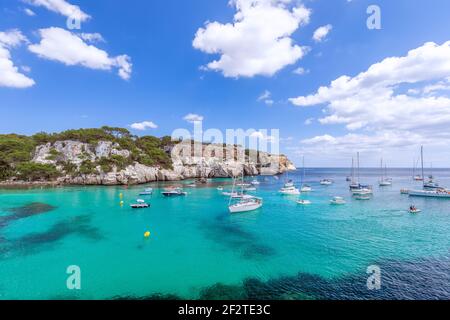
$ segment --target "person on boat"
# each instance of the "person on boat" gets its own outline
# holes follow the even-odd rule
[[[416,206],[412,205],[410,207],[410,211],[414,212],[418,210],[417,209]]]

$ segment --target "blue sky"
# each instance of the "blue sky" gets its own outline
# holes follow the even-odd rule
[[[249,50],[266,50],[265,40],[255,41],[265,33],[252,28],[256,34],[244,34],[242,39],[250,39],[250,48],[242,49],[249,43],[225,42],[225,32],[215,33],[205,25],[206,21],[233,25],[238,6],[225,0],[155,1],[107,1],[67,0],[62,2],[78,6],[79,10],[90,17],[81,23],[81,30],[67,30],[63,8],[52,9],[43,5],[41,0],[2,0],[0,10],[0,32],[7,34],[15,30],[25,37],[14,44],[0,42],[18,72],[35,83],[18,88],[0,81],[0,133],[30,134],[41,131],[53,132],[71,128],[94,127],[105,125],[128,127],[132,124],[147,121],[158,126],[144,131],[131,129],[137,134],[167,135],[177,128],[192,128],[183,118],[189,113],[204,116],[204,128],[281,129],[282,150],[298,163],[302,155],[306,155],[310,165],[323,166],[342,166],[350,164],[349,156],[359,150],[366,154],[365,165],[376,165],[382,155],[393,166],[409,166],[418,152],[418,145],[425,144],[429,149],[428,157],[436,166],[447,167],[448,151],[441,151],[448,138],[441,133],[448,123],[447,87],[417,97],[411,90],[408,94],[416,99],[403,104],[397,98],[393,107],[392,97],[379,102],[380,112],[365,120],[361,103],[365,96],[356,98],[346,86],[337,94],[351,95],[350,99],[315,97],[319,102],[297,102],[292,99],[314,95],[322,85],[331,89],[330,82],[345,75],[352,77],[367,71],[369,67],[389,57],[407,57],[409,51],[420,48],[427,42],[434,42],[439,48],[424,49],[424,55],[429,63],[446,63],[445,58],[435,61],[435,52],[449,40],[450,2],[444,0],[424,1],[420,0],[372,1],[357,0],[307,1],[256,0],[269,8],[281,8],[286,14],[302,6],[309,11],[307,18],[299,18],[299,26],[285,37],[291,40],[290,50],[297,46],[303,50],[302,57],[287,57],[289,63],[278,62],[278,57],[264,57],[262,69],[247,69],[245,57],[252,54]],[[87,66],[78,60],[71,65],[40,42],[45,36],[39,29],[61,28],[60,36],[100,33],[104,41],[82,41],[108,54],[108,66]],[[450,73],[445,67],[443,72],[430,72],[429,76],[409,82],[407,77],[400,77],[387,87],[398,90],[402,88],[419,91],[430,85],[447,85]],[[219,52],[231,53],[243,58],[238,65],[207,69],[208,63],[221,58],[221,53],[207,53],[207,46],[219,46]],[[424,99],[431,105],[417,118],[433,119],[430,129],[416,124],[409,111],[408,103],[419,103]],[[381,7],[382,30],[368,30],[366,9],[371,3]],[[405,124],[403,128],[392,128],[392,119],[383,119],[383,108],[398,108],[395,121]],[[413,58],[393,67],[391,72],[384,71],[383,76],[391,74],[401,75],[407,66],[415,63]],[[314,31],[328,24],[333,27],[320,42],[313,39]],[[121,78],[118,71],[131,66],[115,61],[116,57],[126,55],[133,67]],[[209,32],[196,47],[192,44],[200,27]],[[287,27],[269,19],[263,23],[274,29]],[[378,87],[361,86],[357,94],[363,91],[374,92]],[[306,71],[302,76],[293,72],[300,67]],[[436,98],[442,105],[432,112]],[[251,11],[245,11],[243,20],[250,19]],[[266,66],[272,63],[282,64],[269,70]],[[407,108],[405,118],[401,118],[403,108]],[[349,107],[356,106],[355,111],[348,113]],[[423,70],[433,69],[424,63]],[[274,55],[283,56],[278,48]],[[332,121],[322,120],[333,115]],[[238,72],[232,77],[226,72]],[[366,108],[378,108],[378,103]],[[257,99],[267,92],[265,99]]]

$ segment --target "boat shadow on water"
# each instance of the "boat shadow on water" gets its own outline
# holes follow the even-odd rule
[[[269,246],[263,243],[261,239],[253,233],[246,230],[236,222],[232,223],[228,220],[229,216],[219,216],[211,221],[204,221],[199,224],[199,228],[207,239],[224,248],[225,250],[239,253],[241,258],[252,260],[263,260],[276,254],[276,250]]]
[[[91,217],[88,215],[82,215],[59,222],[55,224],[46,231],[37,233],[32,233],[16,239],[12,239],[0,238],[0,258],[11,258],[17,256],[29,255],[36,254],[44,250],[52,250],[56,244],[67,237],[73,235],[77,235],[92,241],[98,241],[104,239],[99,230],[99,229],[91,226]]]
[[[11,214],[4,216],[0,216],[0,228],[5,227],[10,223],[18,220],[27,218],[38,215],[44,214],[52,211],[58,208],[48,204],[38,202],[35,202],[19,207],[3,209]]]

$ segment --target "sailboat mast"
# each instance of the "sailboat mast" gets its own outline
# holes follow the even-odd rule
[[[360,155],[358,151],[357,156],[357,171],[358,185],[360,182]]]
[[[425,187],[424,171],[424,163],[423,150],[423,146],[421,146],[421,164],[422,170],[423,186]]]
[[[381,157],[381,162],[380,166],[381,172],[381,181],[385,180],[384,179],[383,164],[383,160]]]
[[[302,186],[304,184],[305,176],[305,157],[303,156],[302,164],[303,166],[302,182]]]
[[[354,162],[354,157],[352,157],[352,164],[351,173],[352,181],[350,182],[354,183],[355,181]]]

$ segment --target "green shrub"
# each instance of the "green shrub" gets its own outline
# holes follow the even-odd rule
[[[54,165],[33,163],[31,162],[25,162],[17,165],[16,172],[18,178],[22,180],[29,181],[48,180],[52,180],[58,177],[60,174]]]
[[[59,160],[57,159],[63,155],[54,148],[51,148],[49,152],[49,156],[46,157],[46,160],[49,160],[54,161]]]
[[[95,164],[89,160],[84,160],[81,164],[79,168],[79,173],[85,175],[95,174],[97,172]]]

